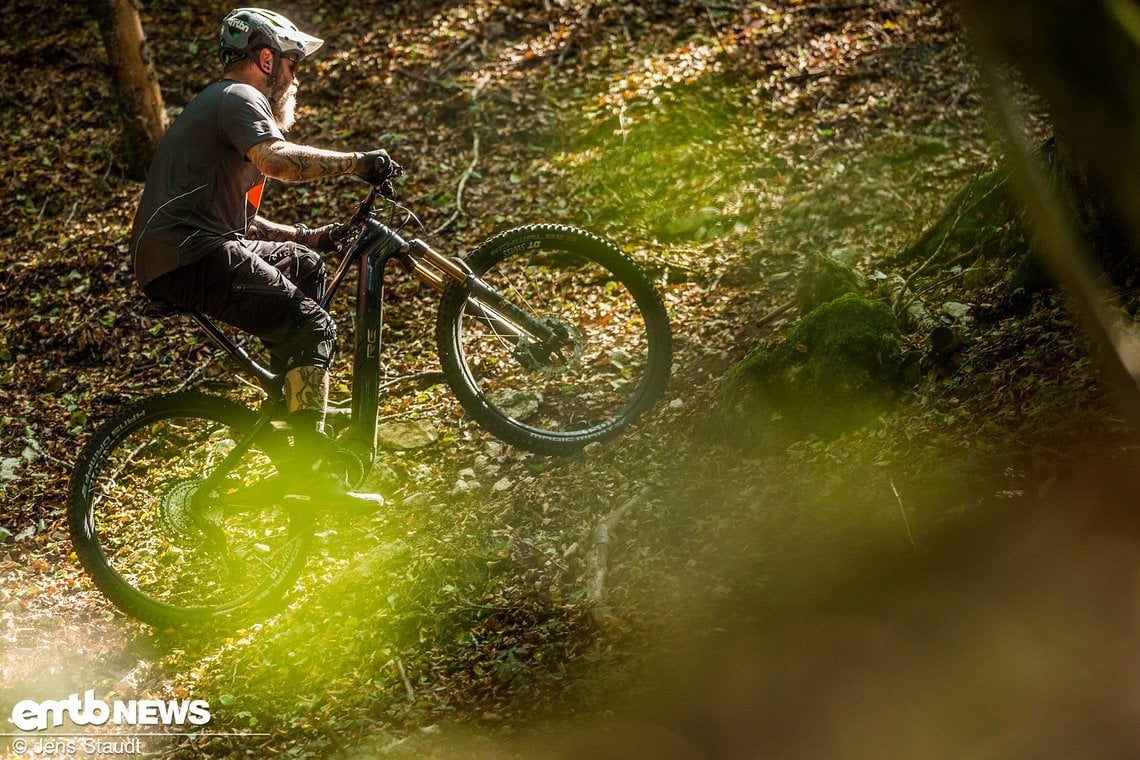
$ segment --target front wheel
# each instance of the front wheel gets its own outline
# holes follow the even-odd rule
[[[279,466],[288,460],[289,445],[270,425],[261,425],[255,411],[223,399],[192,392],[154,397],[129,406],[104,423],[81,453],[72,477],[68,506],[69,530],[77,556],[103,594],[125,613],[155,626],[235,620],[276,601],[293,582],[303,564],[314,531],[311,518],[282,509]]]
[[[649,279],[630,258],[594,234],[562,225],[533,225],[502,232],[481,245],[464,260],[479,281],[474,284],[449,283],[441,300],[436,335],[443,372],[468,414],[497,437],[527,450],[551,454],[570,453],[591,442],[611,437],[651,406],[666,385],[671,365],[671,336],[665,306]]]

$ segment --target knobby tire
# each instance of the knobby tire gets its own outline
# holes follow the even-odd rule
[[[530,225],[502,232],[481,245],[463,260],[473,273],[516,305],[566,337],[564,348],[548,353],[519,340],[484,314],[467,286],[453,281],[445,288],[439,308],[436,337],[443,373],[467,413],[490,433],[520,448],[544,454],[571,454],[589,443],[613,437],[652,406],[664,389],[671,369],[671,334],[665,305],[652,282],[630,257],[596,235],[565,225]]]
[[[260,506],[230,512],[215,499],[208,508],[193,507],[197,486],[258,420],[257,412],[230,401],[197,392],[183,392],[144,399],[123,409],[101,426],[80,454],[72,476],[67,507],[69,531],[78,558],[102,593],[123,612],[148,624],[162,627],[213,622],[231,623],[274,607],[294,582],[305,561],[314,529],[312,518],[249,498]],[[242,457],[224,486],[233,492],[252,483],[269,482],[288,444],[272,440],[268,431]]]

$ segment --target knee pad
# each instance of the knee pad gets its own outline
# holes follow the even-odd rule
[[[326,370],[330,368],[337,352],[337,332],[334,320],[313,300],[307,299],[301,302],[302,317],[284,346],[280,347],[289,357],[288,368],[308,366],[318,367]]]
[[[293,282],[303,292],[315,299],[323,298],[327,275],[324,262],[318,254],[303,247],[297,247],[297,257],[296,270],[292,277]]]

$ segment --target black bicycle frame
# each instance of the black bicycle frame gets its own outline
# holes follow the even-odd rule
[[[366,454],[370,459],[375,456],[379,395],[381,335],[383,306],[384,271],[389,262],[407,248],[408,243],[387,226],[370,218],[364,222],[364,229],[356,243],[341,263],[321,301],[321,305],[327,312],[330,303],[351,267],[357,266],[358,274],[352,381],[350,430],[345,437],[346,443],[354,443],[363,448],[359,453]]]
[[[368,217],[356,243],[344,258],[320,302],[325,311],[354,263],[359,270],[350,429],[345,442],[356,443],[356,455],[374,458],[376,446],[376,425],[378,412],[380,367],[379,362],[383,301],[383,275],[386,264],[410,245],[386,226]],[[203,493],[208,492],[219,483],[262,431],[278,414],[284,399],[284,373],[276,374],[260,364],[230,338],[203,313],[189,312],[217,346],[235,359],[241,369],[256,380],[269,397],[270,404],[265,407],[259,421],[207,480]]]
[[[556,351],[564,344],[566,337],[521,309],[486,284],[460,259],[443,256],[418,239],[405,240],[398,233],[362,211],[371,207],[372,195],[358,214],[363,230],[340,264],[320,302],[325,311],[354,266],[358,273],[350,418],[350,427],[341,439],[359,456],[366,456],[370,463],[375,455],[379,401],[381,330],[383,311],[384,272],[389,262],[396,258],[407,271],[441,293],[450,281],[460,282],[469,294],[466,310],[493,326],[497,334],[523,348],[537,346],[546,351]],[[270,421],[284,399],[283,375],[273,373],[261,365],[202,314],[193,311],[193,316],[217,345],[234,358],[245,372],[256,379],[269,396],[272,404],[255,428],[231,455],[236,459]],[[212,477],[221,478],[229,467],[223,466]]]

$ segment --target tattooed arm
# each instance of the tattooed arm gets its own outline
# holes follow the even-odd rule
[[[251,222],[246,234],[247,239],[275,242],[295,242],[321,253],[328,253],[338,250],[352,228],[338,223],[328,224],[312,229],[302,225],[288,226],[260,218],[255,218]]]
[[[309,147],[281,140],[267,140],[254,145],[247,154],[251,162],[266,176],[288,182],[299,182],[351,173],[360,172],[361,154],[338,152]]]

